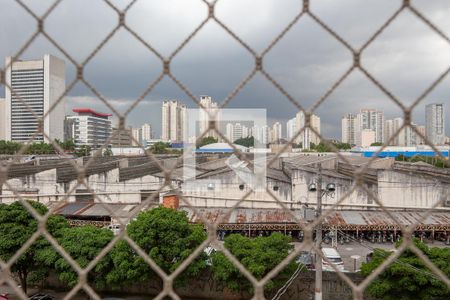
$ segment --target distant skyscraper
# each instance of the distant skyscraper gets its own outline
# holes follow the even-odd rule
[[[347,143],[351,145],[356,145],[357,143],[359,131],[359,127],[358,118],[356,114],[349,114],[342,118],[341,122],[342,128],[341,127],[342,133],[342,141],[343,143]]]
[[[249,137],[249,131],[250,131],[248,127],[244,125],[242,125],[242,137],[245,138]]]
[[[296,132],[296,119],[295,117],[287,121],[286,126],[286,136],[289,141],[295,136]]]
[[[140,146],[138,145],[142,144],[142,129],[140,128],[132,128],[132,137],[133,137],[132,141],[132,145],[135,146]]]
[[[282,136],[282,126],[280,122],[277,122],[273,124],[272,129],[272,133],[273,137],[272,138],[272,142],[277,143],[281,140]]]
[[[5,140],[6,138],[6,122],[4,121],[6,118],[6,112],[5,110],[6,102],[4,98],[0,98],[0,140]]]
[[[414,129],[415,129],[424,134],[424,126],[417,125],[413,123],[409,126],[407,126],[401,130],[395,138],[389,143],[389,139],[403,126],[404,122],[403,118],[398,117],[391,120],[385,120],[385,139],[386,143],[390,146],[414,146],[418,145],[423,144],[423,141]]]
[[[233,133],[233,142],[237,140],[242,138],[243,136],[243,127],[240,123],[236,123],[234,126]]]
[[[88,108],[73,109],[73,111],[79,114],[75,116],[67,116],[65,122],[66,133],[65,140],[73,140],[77,146],[85,145],[94,148],[98,148],[104,146],[111,134],[112,130],[111,120],[109,118],[111,114],[100,113]]]
[[[270,141],[270,128],[266,125],[265,125],[261,127],[260,130],[258,139],[261,144],[265,145],[269,143]]]
[[[226,126],[226,133],[225,135],[226,137],[231,143],[234,142],[234,125],[231,123],[227,123]]]
[[[389,140],[394,134],[395,133],[394,128],[394,120],[390,119],[389,120],[385,120],[384,133],[385,143],[386,141],[387,145],[395,145],[395,140],[389,142]]]
[[[375,109],[361,109],[358,115],[358,120],[359,126],[361,131],[365,129],[370,129],[375,131],[375,142],[384,143],[384,113]]]
[[[55,106],[43,122],[43,131],[48,137],[44,137],[43,133],[38,133],[33,137],[39,127],[38,119],[44,116],[57,101],[65,91],[65,65],[64,61],[50,55],[45,55],[43,59],[38,60],[18,61],[12,62],[12,57],[7,57],[5,63],[6,68],[5,73],[6,84],[12,87],[12,90],[5,88],[6,98],[4,122],[6,139],[19,142],[25,142],[30,140],[39,141],[45,141],[57,139],[64,140],[64,131],[65,105],[64,98]],[[28,111],[30,108],[33,112]]]
[[[213,102],[211,97],[209,96],[200,96],[200,103],[203,107],[199,107],[200,111],[199,116],[199,134],[203,134],[209,127],[209,120],[214,121],[209,117],[216,117],[216,124],[219,124],[220,122],[217,115],[218,111],[218,104],[215,102]],[[209,130],[208,133],[204,135],[206,137],[211,136],[219,139],[219,135],[214,131]]]
[[[406,146],[406,132],[404,128],[403,130],[401,130],[394,140],[394,145],[399,146]],[[399,117],[393,119],[394,133],[398,131],[403,125],[404,121],[403,118]]]
[[[309,128],[305,128],[305,130],[299,135],[297,139],[297,143],[302,143],[302,149],[310,149],[310,144],[312,143],[316,144],[316,145],[320,143],[320,137],[316,134]],[[305,125],[305,117],[302,111],[299,111],[296,116],[296,128],[297,132],[302,129]],[[311,127],[320,134],[321,126],[320,118],[316,115],[311,115]]]
[[[426,106],[426,136],[428,140],[435,145],[443,145],[446,139],[445,130],[445,119],[444,104],[440,104],[434,103],[435,104],[430,104]]]
[[[186,106],[175,100],[171,100],[169,101],[164,101],[162,107],[162,133],[161,137],[163,141],[180,142],[186,140],[186,131],[187,127],[186,124],[187,120],[186,111]]]
[[[142,143],[146,143],[146,142],[151,140],[152,138],[152,128],[150,124],[146,123],[142,125],[141,130],[141,137]]]

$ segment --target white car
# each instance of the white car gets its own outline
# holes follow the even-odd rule
[[[334,248],[322,248],[322,251],[323,255],[329,260],[322,259],[322,269],[325,271],[330,271],[334,272],[336,270],[330,265],[329,261],[340,271],[345,273],[344,266],[341,256]]]

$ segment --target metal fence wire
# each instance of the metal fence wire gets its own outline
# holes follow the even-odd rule
[[[348,159],[339,153],[338,149],[324,139],[311,125],[311,116],[351,73],[358,70],[395,104],[403,111],[405,123],[377,153],[383,151],[387,145],[397,137],[402,129],[409,127],[419,136],[443,159],[441,152],[420,132],[411,123],[412,112],[449,73],[450,64],[410,106],[406,105],[365,68],[361,61],[365,51],[402,12],[409,11],[450,45],[450,37],[414,6],[414,1],[404,0],[398,8],[360,48],[355,48],[317,15],[310,7],[312,1],[306,0],[302,1],[298,13],[290,22],[270,43],[262,52],[257,52],[216,16],[215,9],[219,0],[213,1],[200,0],[208,10],[207,16],[182,42],[168,57],[164,56],[127,24],[127,13],[139,0],[132,0],[122,11],[109,0],[103,0],[117,15],[117,24],[87,57],[84,61],[77,61],[54,39],[46,32],[46,20],[63,0],[56,0],[41,17],[21,0],[15,0],[36,22],[36,30],[13,57],[11,63],[18,59],[39,36],[44,37],[61,52],[77,69],[76,78],[68,84],[66,89],[57,102],[40,118],[6,82],[5,71],[10,66],[0,69],[1,84],[20,100],[30,113],[39,119],[40,125],[35,134],[43,134],[49,140],[43,129],[43,121],[55,107],[72,89],[76,84],[81,82],[105,104],[119,119],[119,129],[124,130],[128,115],[155,87],[163,78],[168,77],[198,106],[202,107],[199,101],[190,90],[172,71],[172,61],[185,46],[210,22],[216,23],[254,57],[254,65],[252,70],[219,105],[225,109],[229,103],[258,72],[286,97],[288,101],[305,114],[305,124],[284,147],[285,150],[307,128],[319,136],[336,154],[339,159],[348,163]],[[93,299],[101,298],[87,282],[87,275],[94,267],[113,247],[120,240],[125,240],[164,281],[162,292],[155,299],[162,299],[167,296],[176,299],[180,299],[173,287],[174,281],[210,243],[223,252],[226,256],[252,284],[254,288],[254,299],[264,299],[264,286],[304,249],[312,249],[326,260],[313,241],[313,232],[349,195],[357,189],[365,192],[393,221],[397,220],[373,192],[364,185],[363,173],[371,166],[375,156],[365,166],[353,167],[354,182],[350,190],[316,220],[306,225],[294,216],[289,208],[267,187],[267,192],[284,212],[293,216],[305,233],[305,240],[302,247],[292,252],[276,267],[260,280],[256,279],[217,239],[216,231],[219,223],[250,195],[251,190],[228,210],[227,214],[212,224],[200,213],[179,193],[180,200],[202,218],[208,233],[208,238],[171,274],[165,273],[127,234],[126,230],[122,230],[98,255],[86,268],[81,268],[48,231],[45,226],[48,217],[54,212],[55,207],[51,208],[44,216],[39,215],[23,197],[7,182],[8,172],[12,164],[18,161],[18,156],[25,153],[33,139],[23,145],[13,162],[6,162],[0,165],[0,183],[13,191],[15,195],[38,222],[38,229],[14,256],[8,261],[0,261],[1,272],[0,283],[9,285],[21,299],[28,299],[24,292],[16,285],[10,271],[11,265],[41,236],[45,237],[62,257],[71,265],[78,275],[79,281],[64,298],[70,299],[83,289]],[[265,57],[273,48],[299,20],[308,17],[332,36],[353,55],[353,63],[309,109],[305,107],[278,82],[264,66]],[[158,57],[163,67],[162,72],[129,107],[124,113],[120,113],[108,101],[84,76],[85,67],[111,39],[119,29],[123,29],[132,35],[150,52]],[[432,273],[450,288],[450,279],[425,256],[413,243],[412,235],[418,223],[407,226],[396,223],[401,229],[404,239],[397,252],[393,253],[372,273],[359,284],[355,284],[347,275],[331,265],[352,290],[355,299],[362,299],[365,288],[407,249],[415,253]],[[99,203],[104,202],[95,193],[86,180],[86,170],[108,145],[113,136],[101,148],[97,150],[87,163],[81,166],[68,159],[77,172],[78,184],[67,193],[62,202],[67,202],[69,197],[78,188],[88,189]],[[138,206],[141,208],[148,207],[164,188],[173,188],[171,179],[177,163],[171,169],[162,165],[148,149],[145,153],[164,172],[165,182],[160,188]],[[216,122],[210,122],[210,127],[197,140],[201,139],[211,129],[233,148],[236,155],[244,159],[245,155],[238,149],[219,130]],[[420,221],[424,221],[438,205],[448,197],[449,191],[445,191],[442,199],[429,208]],[[130,221],[141,209],[137,209],[127,217]],[[279,158],[280,153],[270,159],[268,166]],[[108,206],[103,204],[104,208],[114,217],[114,212]],[[52,140],[53,146],[62,153],[60,145]],[[125,224],[117,218],[122,226]]]

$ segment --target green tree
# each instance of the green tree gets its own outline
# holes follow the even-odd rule
[[[22,145],[20,143],[8,141],[1,140],[0,143],[0,154],[12,155],[18,152],[20,149]]]
[[[374,297],[378,299],[390,300],[407,299],[450,299],[450,289],[432,273],[416,255],[411,250],[406,250],[400,255],[398,259],[383,271],[368,287],[367,292]],[[416,238],[414,242],[423,253],[441,270],[449,277],[450,275],[450,248],[430,248]],[[361,270],[362,275],[367,276],[375,270],[391,253],[381,249],[375,249],[372,260],[368,263],[363,263]]]
[[[352,148],[352,146],[348,143],[337,143],[335,144],[336,148],[344,150],[348,150]]]
[[[70,139],[63,142],[58,140],[59,139],[55,139],[55,143],[56,141],[60,147],[65,151],[63,152],[71,152],[75,151],[76,145],[74,141],[75,140]]]
[[[78,157],[90,156],[91,154],[91,147],[86,145],[82,145],[77,149],[75,150],[74,155]]]
[[[282,261],[293,249],[293,245],[290,244],[291,238],[279,233],[274,233],[268,237],[259,237],[251,239],[238,234],[232,234],[225,238],[225,246],[258,280],[262,278]],[[225,284],[226,287],[235,292],[242,290],[246,290],[251,291],[253,287],[247,279],[240,272],[227,258],[222,252],[216,252],[212,254],[212,268],[215,279]],[[266,285],[266,289],[270,290],[283,284],[283,280],[279,279],[284,275],[288,275],[293,273],[296,267],[295,263],[290,263],[276,278],[272,280]]]
[[[34,154],[41,155],[50,154],[54,154],[55,152],[55,150],[52,144],[49,144],[44,142],[41,142],[37,143],[31,143],[28,148],[26,152],[28,154]]]
[[[201,225],[190,225],[185,213],[171,209],[162,207],[158,207],[148,211],[142,212],[138,215],[137,219],[131,222],[127,227],[127,232],[130,238],[136,242],[165,272],[170,273],[174,271],[206,238],[206,234]],[[161,280],[142,258],[124,241],[120,241],[113,250],[111,255],[114,266],[112,270],[107,276],[108,283],[114,285],[121,285],[138,282],[145,282],[149,280]],[[206,258],[203,252],[177,279],[178,284],[184,283],[187,278],[198,275],[200,271],[206,268]]]
[[[164,154],[168,153],[169,144],[164,142],[157,142],[151,146],[150,151],[155,154]]]
[[[196,147],[199,148],[206,145],[216,143],[218,142],[218,139],[211,136],[206,137],[202,138],[202,140],[197,143]]]
[[[254,147],[254,142],[255,144],[254,138],[252,135],[251,137],[241,138],[234,141],[234,144],[236,144],[244,146],[249,148],[250,147]]]
[[[113,233],[111,230],[103,228],[99,228],[89,225],[79,227],[67,228],[62,231],[62,235],[59,241],[60,244],[81,267],[84,268],[99,254],[102,249],[106,247],[113,238]],[[108,254],[100,260],[91,271],[89,274],[88,281],[93,283],[98,287],[104,286],[106,282],[105,278],[107,273],[111,268],[111,262],[110,255]],[[59,256],[55,263],[55,268],[58,274],[59,279],[70,286],[74,286],[78,281],[78,276],[77,274],[70,265],[62,256]]]
[[[106,157],[113,156],[113,153],[111,149],[110,148],[106,148],[105,150],[104,148],[103,155],[104,156],[108,156]]]
[[[4,261],[8,261],[12,256],[16,254],[19,250],[38,228],[36,219],[32,216],[20,202],[15,202],[9,205],[4,204],[0,204],[0,258]],[[19,278],[22,288],[26,293],[28,282],[32,282],[36,283],[44,279],[47,275],[49,270],[53,268],[53,264],[57,254],[48,241],[40,237],[21,255],[11,267],[11,271]],[[63,230],[68,227],[66,220],[59,216],[50,216],[46,225],[48,232],[56,238],[60,237]],[[44,215],[48,210],[43,204],[32,201],[28,201],[31,205],[40,215]]]
[[[381,142],[375,142],[370,145],[371,146],[381,146],[384,144]]]

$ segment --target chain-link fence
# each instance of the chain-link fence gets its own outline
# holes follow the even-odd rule
[[[171,275],[164,272],[158,264],[129,237],[126,230],[122,230],[97,256],[86,268],[81,268],[78,264],[48,231],[46,225],[48,218],[56,211],[56,206],[51,208],[44,216],[40,215],[8,181],[8,175],[21,155],[25,154],[35,136],[42,134],[50,141],[43,128],[43,122],[62,99],[68,95],[77,83],[82,83],[119,118],[119,129],[124,130],[127,118],[132,110],[136,108],[155,88],[166,77],[174,83],[198,106],[203,106],[187,85],[174,75],[171,62],[180,52],[208,23],[215,23],[222,28],[254,58],[254,64],[251,71],[220,104],[220,108],[226,108],[232,99],[259,73],[305,116],[305,124],[282,149],[287,150],[306,128],[322,138],[320,133],[311,124],[311,117],[317,110],[353,72],[360,71],[370,81],[388,98],[403,111],[404,123],[375,154],[381,153],[407,126],[428,144],[439,157],[446,161],[440,150],[412,125],[412,112],[435,88],[450,72],[450,65],[432,83],[410,106],[406,105],[373,75],[361,62],[366,50],[401,13],[408,11],[427,26],[449,45],[450,40],[447,34],[415,7],[414,1],[404,0],[395,12],[366,41],[361,47],[355,48],[344,38],[329,26],[310,6],[312,1],[304,0],[298,13],[261,53],[255,50],[241,38],[216,15],[216,8],[218,1],[202,1],[208,11],[207,17],[167,57],[158,52],[154,47],[128,25],[128,12],[138,1],[131,1],[124,9],[120,9],[108,0],[103,0],[117,15],[117,24],[109,33],[83,61],[76,61],[67,50],[47,33],[46,20],[63,0],[56,0],[40,17],[22,0],[15,0],[36,22],[36,30],[14,55],[11,64],[23,54],[38,37],[44,37],[64,55],[76,68],[76,78],[67,84],[66,90],[46,113],[41,117],[6,83],[6,71],[10,66],[0,69],[1,84],[14,95],[39,121],[40,126],[28,143],[24,144],[12,161],[4,161],[0,167],[0,183],[14,192],[14,197],[21,202],[39,223],[38,229],[9,261],[0,261],[1,270],[0,284],[7,284],[23,299],[27,299],[26,295],[15,283],[10,271],[11,267],[40,236],[44,237],[70,265],[76,272],[79,278],[78,282],[65,297],[69,299],[83,289],[93,299],[101,299],[88,282],[87,275],[104,256],[121,240],[125,240],[164,281],[163,289],[156,299],[162,299],[167,296],[179,300],[173,286],[174,281],[210,243],[224,253],[232,263],[254,286],[254,299],[264,299],[264,286],[291,262],[304,249],[312,249],[321,255],[324,260],[330,263],[329,259],[324,256],[313,239],[313,234],[317,227],[356,190],[362,191],[379,207],[380,211],[396,221],[392,211],[386,208],[375,193],[364,184],[367,179],[363,176],[376,159],[376,154],[365,164],[359,167],[354,165],[331,143],[323,138],[323,142],[334,151],[339,160],[352,167],[347,171],[353,178],[353,185],[346,193],[311,223],[305,223],[292,213],[291,208],[274,193],[272,189],[267,188],[266,193],[279,205],[279,209],[292,216],[304,232],[305,240],[301,247],[290,253],[280,264],[259,280],[227,249],[219,242],[216,234],[221,223],[235,209],[250,196],[252,191],[248,191],[245,196],[235,201],[225,214],[212,223],[179,191],[172,180],[173,174],[184,158],[179,156],[174,164],[165,165],[150,151],[140,145],[151,162],[151,167],[161,170],[163,181],[126,219],[118,219],[122,229],[142,209],[149,207],[158,199],[159,193],[168,188],[176,192],[181,201],[202,219],[209,236]],[[307,108],[277,81],[264,66],[266,56],[300,20],[308,17],[338,41],[340,45],[352,55],[353,63],[311,107]],[[162,65],[162,72],[129,107],[124,113],[120,113],[86,78],[84,71],[86,67],[99,52],[113,37],[119,29],[123,29],[137,39],[148,51],[150,55],[156,55]],[[407,226],[397,223],[404,238],[397,251],[390,256],[373,272],[359,284],[355,284],[347,275],[331,264],[339,276],[352,290],[355,299],[362,299],[366,287],[391,264],[408,248],[419,257],[434,276],[450,288],[450,280],[413,242],[412,235],[417,225],[428,218],[434,209],[440,205],[449,195],[448,189],[441,198],[421,216],[421,220]],[[98,203],[104,203],[104,198],[99,197],[86,179],[95,161],[109,145],[113,135],[82,165],[71,159],[67,159],[67,164],[75,170],[77,182],[59,201],[63,203],[68,201],[69,196],[81,189],[93,195]],[[198,142],[212,130],[234,150],[234,154],[252,166],[253,161],[239,149],[222,133],[215,122],[210,122],[210,127],[197,138]],[[275,163],[283,151],[271,157],[267,165]],[[53,146],[62,153],[61,145],[52,140]],[[103,206],[113,217],[115,212],[107,205]]]

